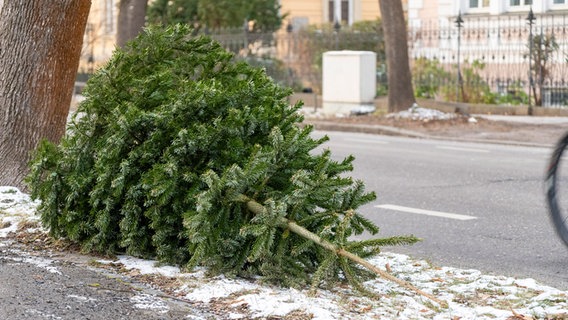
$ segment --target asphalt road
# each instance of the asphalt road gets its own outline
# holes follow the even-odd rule
[[[213,316],[198,310],[194,306],[164,297],[158,292],[146,285],[137,283],[130,278],[93,269],[86,265],[88,256],[68,255],[61,257],[45,257],[48,253],[43,251],[41,256],[35,256],[20,250],[20,246],[8,241],[0,241],[0,320],[54,319],[68,320],[83,319],[99,320],[122,319],[158,320],[179,319],[209,319]]]
[[[568,290],[568,250],[555,235],[548,217],[544,196],[543,177],[546,163],[551,151],[545,148],[440,141],[338,132],[315,132],[315,136],[330,135],[331,141],[325,144],[338,160],[352,153],[356,158],[353,177],[364,180],[368,190],[377,192],[377,201],[361,208],[361,212],[375,222],[381,229],[379,236],[413,234],[423,239],[420,243],[410,246],[385,248],[386,251],[403,253],[430,261],[435,265],[477,269],[490,274],[512,276],[522,278],[529,277],[563,290]]]

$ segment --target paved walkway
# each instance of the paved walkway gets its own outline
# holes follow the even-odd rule
[[[568,117],[551,117],[529,116],[521,116],[499,115],[487,115],[477,114],[473,117],[483,118],[494,121],[498,121],[517,122],[521,123],[542,124],[568,124]]]

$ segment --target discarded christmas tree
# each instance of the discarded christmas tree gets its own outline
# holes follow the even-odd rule
[[[235,61],[219,44],[206,37],[193,38],[188,28],[179,25],[165,29],[151,28],[123,49],[118,49],[109,63],[90,79],[84,93],[86,100],[81,103],[65,137],[58,146],[45,142],[37,150],[28,179],[33,197],[41,199],[39,210],[43,223],[54,237],[63,237],[80,244],[84,249],[108,253],[125,252],[134,255],[187,266],[204,265],[214,272],[244,275],[261,275],[264,279],[291,286],[309,282],[316,286],[344,278],[360,289],[360,281],[371,274],[355,264],[345,252],[365,257],[378,253],[381,246],[414,243],[417,239],[412,236],[351,242],[350,237],[366,231],[376,235],[378,228],[355,211],[358,207],[375,199],[375,195],[364,191],[364,184],[345,175],[352,169],[352,156],[339,162],[332,160],[329,151],[314,152],[327,138],[315,140],[310,136],[312,127],[301,127],[300,105],[290,106],[286,99],[291,92],[276,85],[263,71]]]

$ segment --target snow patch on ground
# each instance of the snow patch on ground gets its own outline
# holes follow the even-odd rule
[[[19,219],[16,217],[11,216],[3,217],[2,218],[2,214],[0,211],[0,238],[5,238],[10,232],[14,232],[17,230],[18,226]]]
[[[366,286],[381,296],[379,300],[363,297],[348,288],[339,287],[332,290],[318,290],[314,296],[310,295],[309,290],[300,290],[263,285],[254,280],[242,279],[230,279],[223,276],[208,277],[204,269],[186,273],[174,268],[165,273],[163,267],[157,266],[155,261],[142,260],[122,256],[115,262],[126,263],[125,267],[131,270],[136,269],[145,274],[160,274],[179,279],[180,284],[176,291],[176,295],[192,302],[216,305],[221,304],[230,310],[231,318],[283,317],[295,312],[301,312],[317,319],[374,319],[381,318],[414,319],[510,319],[516,315],[525,315],[539,318],[568,316],[568,293],[551,287],[541,285],[533,279],[519,279],[503,276],[490,276],[473,269],[460,269],[448,267],[435,267],[422,260],[415,260],[405,255],[392,253],[383,253],[369,260],[374,266],[390,269],[392,274],[413,284],[422,290],[435,295],[440,299],[448,302],[449,306],[445,309],[390,282],[379,279],[366,282]]]
[[[136,269],[142,274],[158,274],[167,277],[174,277],[180,274],[180,270],[178,267],[168,266],[161,266],[155,261],[146,260],[133,257],[129,256],[122,255],[117,257],[119,262],[122,263],[127,270]],[[104,263],[108,263],[108,260],[102,260],[98,262]]]
[[[20,190],[14,187],[0,186],[0,238],[4,238],[11,232],[15,232],[18,228],[20,222],[25,221],[37,221],[40,219],[35,214],[35,208],[39,205],[39,201],[31,201],[29,195],[21,192]]]
[[[448,113],[433,109],[425,108],[421,107],[415,104],[413,106],[406,110],[385,115],[385,118],[400,120],[404,120],[421,121],[425,122],[438,120],[452,120],[464,116],[456,113]],[[319,110],[315,111],[310,108],[304,108],[299,111],[305,118],[315,120],[328,118],[331,116]],[[336,118],[356,117],[362,115],[370,114],[374,112],[376,108],[372,107],[373,108],[366,108],[358,109],[349,114],[343,113],[338,113],[332,116]],[[478,122],[476,118],[470,115],[467,122],[474,124]]]
[[[169,309],[168,305],[161,299],[153,295],[148,294],[144,293],[140,293],[130,298],[130,300],[136,308],[147,310],[152,310],[161,313],[168,313]]]
[[[453,113],[445,113],[438,110],[431,109],[419,107],[417,104],[415,104],[407,110],[401,111],[397,113],[392,113],[387,115],[386,118],[405,119],[420,121],[441,120],[449,120],[453,119],[457,117],[457,115]]]
[[[68,298],[71,298],[81,302],[88,302],[88,303],[92,302],[96,302],[98,300],[93,298],[76,295],[67,295]]]
[[[39,205],[39,201],[31,201],[30,196],[27,194],[23,193],[18,189],[14,187],[0,186],[0,216],[5,215],[22,215],[28,218],[34,217],[35,208]]]
[[[16,262],[19,262],[33,265],[40,268],[47,270],[49,272],[57,274],[62,274],[58,269],[58,268],[52,265],[54,262],[53,260],[42,258],[40,257],[27,256],[23,257],[10,257],[10,259]]]

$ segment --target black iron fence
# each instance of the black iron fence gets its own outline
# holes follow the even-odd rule
[[[415,23],[411,22],[408,31],[408,38],[414,89],[417,96],[447,101],[478,103],[541,105],[547,107],[568,107],[568,15],[555,14],[537,15],[532,20],[526,15],[478,16],[463,16],[460,24],[456,23],[456,16],[450,19]],[[289,29],[282,32],[262,34],[248,32],[244,30],[225,30],[218,32],[208,32],[209,36],[219,41],[223,46],[251,64],[264,67],[275,80],[298,91],[321,93],[322,53],[331,50],[364,50],[377,52],[377,95],[384,95],[387,91],[384,45],[381,26],[376,21],[358,26],[335,28],[330,25],[320,28],[311,27],[300,30]]]
[[[514,104],[518,103],[557,107],[568,105],[568,70],[566,61],[568,57],[568,16],[555,14],[534,16],[522,15],[517,16],[463,17],[463,22],[458,25],[457,19],[425,23],[409,27],[409,42],[414,74],[414,84],[418,95],[454,101]]]
[[[322,54],[327,51],[336,50],[359,50],[372,51],[377,53],[379,79],[386,80],[381,75],[381,70],[384,70],[384,43],[381,30],[358,30],[354,28],[347,28],[335,29],[330,26],[319,29],[311,28],[300,30],[291,30],[284,32],[266,34],[250,33],[244,31],[236,32],[211,32],[207,34],[218,41],[226,48],[235,53],[241,58],[254,65],[265,67],[268,73],[277,81],[298,91],[321,93],[322,59]]]
[[[414,88],[417,96],[449,101],[504,104],[529,104],[550,107],[568,107],[568,16],[556,14],[536,15],[531,20],[527,15],[483,16],[463,16],[459,28],[455,18],[425,22],[409,26],[408,37]],[[378,95],[386,93],[385,62],[382,32],[378,29],[362,31],[347,28],[335,29],[329,27],[320,29],[294,30],[272,34],[252,34],[243,31],[228,33],[209,34],[230,50],[254,64],[265,66],[270,74],[278,81],[299,90],[321,91],[321,61],[322,53],[329,50],[369,50],[377,52]]]

